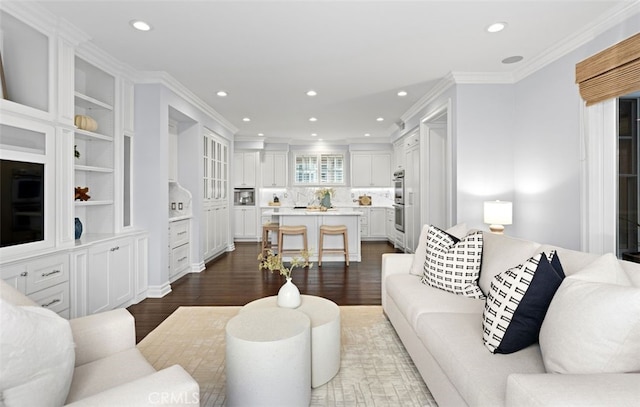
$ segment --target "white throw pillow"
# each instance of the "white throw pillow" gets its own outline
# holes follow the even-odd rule
[[[0,390],[5,406],[62,406],[67,398],[74,370],[75,355],[73,338],[69,322],[55,313],[42,307],[26,306],[16,306],[0,298]]]
[[[587,281],[622,285],[629,286],[632,284],[615,255],[611,253],[606,254],[601,256],[576,273],[575,273],[568,277]]]
[[[484,299],[484,295],[478,285],[478,281],[482,257],[483,235],[481,231],[472,232],[460,240],[433,226],[430,225],[427,240],[426,257],[423,276],[421,282],[430,286],[449,292],[471,298]]]
[[[546,370],[550,373],[585,374],[600,373],[640,372],[640,288],[635,287],[582,280],[571,275],[565,279],[557,291],[550,305],[542,325],[539,337],[540,348]]]
[[[427,224],[423,226],[419,239],[418,245],[415,251],[410,271],[410,274],[422,276],[424,272],[424,266],[426,258],[426,248],[428,231],[430,225]],[[445,231],[461,240],[468,232],[468,228],[466,223],[458,223]]]

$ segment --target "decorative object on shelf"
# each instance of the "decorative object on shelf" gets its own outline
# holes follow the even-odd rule
[[[273,197],[273,203],[279,203],[279,199],[277,195],[274,194]]]
[[[90,196],[86,193],[88,193],[89,189],[88,187],[75,187],[75,196],[74,200],[86,201],[90,199]]]
[[[295,267],[310,267],[314,266],[309,261],[310,253],[304,250],[300,252],[300,257],[294,256],[291,260],[289,268],[285,267],[280,256],[275,254],[272,250],[268,250],[265,257],[261,252],[258,256],[260,270],[268,270],[272,272],[277,271],[286,278],[286,283],[280,289],[278,293],[277,305],[286,308],[297,308],[301,302],[300,293],[297,287],[292,281],[291,274]]]
[[[81,155],[79,151],[77,149],[77,145],[74,145],[74,157],[77,159],[79,159]]]
[[[89,116],[83,115],[75,115],[74,122],[75,126],[80,129],[83,130],[94,132],[98,129],[98,124],[94,119]]]
[[[8,100],[8,96],[6,84],[4,71],[1,52],[0,54],[0,79],[1,85],[0,92],[0,98]]]
[[[83,231],[83,226],[79,218],[76,217],[75,220],[75,240],[80,239],[81,236]]]
[[[325,211],[331,208],[331,198],[334,194],[335,192],[333,188],[324,188],[317,190],[315,195],[320,201],[320,209],[321,211]]]

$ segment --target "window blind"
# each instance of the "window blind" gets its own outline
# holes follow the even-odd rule
[[[587,106],[640,90],[640,33],[633,36],[614,45],[576,64],[576,82],[579,86],[579,90],[582,97],[586,102]]]

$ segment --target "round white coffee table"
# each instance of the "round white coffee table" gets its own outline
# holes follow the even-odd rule
[[[298,406],[309,405],[311,398],[311,368],[310,319],[304,314],[294,310],[275,307],[271,308],[257,309],[241,313],[230,319],[226,326],[226,393],[228,406]]]
[[[301,305],[295,310],[308,316],[311,321],[311,386],[315,388],[325,384],[335,376],[340,369],[341,353],[340,308],[332,301],[321,297],[306,295],[301,295]],[[277,303],[277,295],[252,301],[239,310],[241,314],[249,310],[278,308]]]

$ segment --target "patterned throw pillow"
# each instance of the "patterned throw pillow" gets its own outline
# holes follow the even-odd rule
[[[431,225],[428,232],[426,248],[426,257],[422,282],[436,288],[459,295],[483,300],[484,296],[478,285],[478,281],[482,255],[482,231],[477,231],[469,234],[463,238],[459,239]]]
[[[552,299],[565,276],[558,256],[553,250],[548,257],[545,253],[537,254],[520,265],[495,276],[491,283],[483,314],[483,338],[485,346],[493,353],[499,353],[506,354],[515,352],[537,342],[541,326]]]

